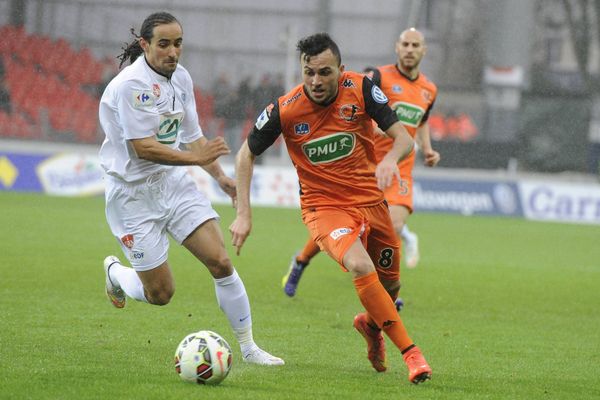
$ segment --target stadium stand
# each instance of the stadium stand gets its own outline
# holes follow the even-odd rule
[[[106,82],[117,73],[116,63],[110,57],[103,60],[96,59],[88,47],[77,50],[63,38],[54,40],[46,36],[27,33],[23,27],[5,25],[0,27],[0,62],[2,72],[0,79],[1,87],[5,87],[8,106],[0,108],[0,137],[41,140],[68,141],[83,143],[99,143],[102,137],[97,118],[99,98]],[[211,95],[202,95],[199,89],[195,89],[197,108],[204,126],[215,128],[217,134],[221,131],[220,122],[215,120],[213,99]]]
[[[0,119],[0,135],[5,136],[32,139],[69,140],[69,136],[61,139],[61,135],[70,135],[70,140],[87,143],[94,143],[99,140],[97,119],[98,99],[97,94],[98,88],[102,83],[102,74],[105,67],[101,61],[95,59],[88,48],[77,51],[63,39],[53,40],[45,36],[28,34],[23,28],[6,25],[0,28],[0,36],[4,39],[0,47],[0,54],[4,67],[4,81],[9,93],[12,111]]]

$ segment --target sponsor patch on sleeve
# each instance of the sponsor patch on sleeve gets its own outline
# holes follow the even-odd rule
[[[376,85],[373,85],[371,90],[371,94],[374,100],[378,103],[382,104],[386,104],[388,101],[388,99],[381,89]]]
[[[154,105],[154,100],[155,98],[153,92],[150,90],[134,90],[132,93],[133,106],[137,108],[148,107]]]
[[[255,127],[260,131],[269,120],[271,112],[274,106],[273,104],[268,105],[259,116],[255,124]]]

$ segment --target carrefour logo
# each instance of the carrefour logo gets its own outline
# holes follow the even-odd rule
[[[405,125],[417,128],[419,126],[424,115],[424,110],[421,108],[415,105],[403,102],[397,102],[392,105],[392,108],[396,113],[400,122]]]
[[[154,96],[151,91],[145,90],[134,90],[132,93],[133,102],[133,106],[137,108],[148,107],[154,105]]]
[[[342,132],[312,140],[302,145],[303,152],[312,164],[319,164],[332,162],[346,157],[351,154],[355,146],[355,136],[351,133]]]

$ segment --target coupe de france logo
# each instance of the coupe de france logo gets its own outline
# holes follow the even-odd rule
[[[371,91],[372,96],[374,100],[378,103],[382,104],[386,104],[388,101],[388,99],[381,89],[376,85],[373,85]]]
[[[302,122],[304,123],[299,123],[294,126],[294,130],[295,134],[300,135],[305,135],[309,133],[310,131],[310,127],[308,123]]]

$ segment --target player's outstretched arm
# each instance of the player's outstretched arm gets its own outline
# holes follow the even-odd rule
[[[250,197],[250,187],[254,164],[255,157],[249,149],[247,139],[241,147],[236,157],[236,180],[237,200],[236,217],[230,226],[229,230],[232,236],[232,245],[237,248],[236,255],[240,254],[241,248],[249,235],[252,227]]]
[[[222,138],[216,138],[209,141],[205,138],[201,138],[187,146],[192,146],[192,151],[181,151],[173,149],[166,145],[159,143],[153,136],[140,139],[132,139],[130,141],[138,157],[150,161],[160,164],[173,165],[205,165],[211,163],[221,156],[230,153],[228,146]]]
[[[204,167],[216,161],[219,157],[230,153],[230,149],[223,138],[219,137],[209,140],[204,136],[189,144],[187,146],[190,150],[197,158],[197,165]],[[210,172],[211,170],[206,170],[216,179],[218,178]],[[216,173],[218,171],[212,171]]]

